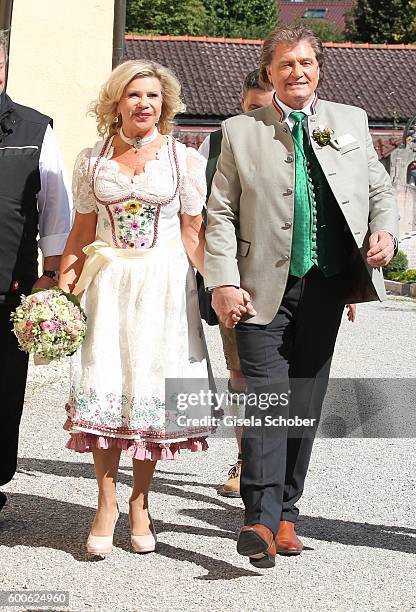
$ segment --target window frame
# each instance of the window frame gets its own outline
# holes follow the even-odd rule
[[[305,9],[304,13],[301,18],[310,19],[325,19],[327,16],[328,12],[328,8],[307,8],[309,9]],[[312,14],[308,14],[310,13],[316,13]],[[319,13],[321,14],[316,14],[317,13]]]

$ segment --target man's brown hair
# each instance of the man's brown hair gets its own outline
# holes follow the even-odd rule
[[[260,80],[266,84],[270,83],[267,72],[267,67],[272,63],[276,48],[279,43],[285,43],[290,45],[294,45],[304,40],[310,44],[315,53],[318,64],[321,70],[323,63],[323,47],[322,42],[310,29],[300,26],[295,26],[291,27],[278,27],[269,33],[263,43],[260,60]]]
[[[1,30],[0,28],[0,49],[3,49],[4,55],[4,59],[7,63],[8,55],[9,32],[6,30]]]
[[[244,80],[242,90],[242,98],[244,99],[249,91],[258,89],[262,91],[268,92],[273,90],[273,87],[270,82],[264,83],[260,78],[260,73],[259,69],[255,69],[247,74]]]

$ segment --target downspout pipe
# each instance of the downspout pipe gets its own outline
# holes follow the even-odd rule
[[[13,0],[0,0],[0,31],[3,31],[6,35],[6,51],[7,57],[9,56],[10,42],[10,35],[12,16],[13,4]],[[8,61],[6,67],[6,77],[5,90],[7,86],[8,66]]]
[[[126,15],[126,0],[115,0],[114,5],[113,43],[112,67],[113,69],[122,62],[124,57],[125,37]]]

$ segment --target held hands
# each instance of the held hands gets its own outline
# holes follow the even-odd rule
[[[372,267],[385,267],[390,261],[394,254],[394,242],[391,234],[385,231],[379,231],[370,235],[369,240],[369,249],[367,253],[367,263]]]
[[[253,317],[256,313],[251,303],[250,295],[246,290],[232,286],[223,286],[213,289],[212,295],[212,306],[221,322],[228,328],[233,328],[240,320],[243,315],[247,314]]]

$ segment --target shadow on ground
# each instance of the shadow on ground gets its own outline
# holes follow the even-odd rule
[[[1,515],[0,522],[0,535],[1,545],[11,547],[19,546],[53,548],[67,553],[80,562],[89,562],[84,548],[90,526],[95,512],[93,508],[38,496],[18,493],[12,493]],[[220,559],[211,557],[202,553],[184,549],[159,541],[157,554],[167,557],[179,562],[183,561],[196,564],[207,570],[208,574],[197,577],[203,580],[230,580],[246,576],[260,576],[258,572],[236,566]],[[200,536],[232,539],[234,534],[215,529],[170,523],[159,520],[154,523],[159,536],[165,532],[173,532],[194,534],[197,542],[201,542]],[[129,534],[128,517],[123,512],[117,524],[114,542],[115,547],[128,551]]]
[[[95,508],[44,497],[11,492],[9,502],[1,513],[0,526],[1,545],[12,547],[16,546],[47,547],[61,550],[70,554],[78,561],[86,561],[84,546],[95,512]],[[176,473],[157,472],[152,487],[153,491],[201,503],[202,508],[181,508],[177,514],[204,522],[206,526],[185,525],[157,520],[155,524],[158,534],[173,532],[195,535],[196,541],[203,544],[200,536],[235,540],[243,519],[243,510],[217,496],[216,485],[175,478]],[[404,527],[371,524],[320,517],[302,516],[298,524],[298,533],[303,537],[351,546],[362,546],[416,554],[416,530]],[[223,560],[198,552],[186,550],[159,541],[158,554],[179,561],[191,562],[205,568],[209,573],[197,578],[204,580],[230,580],[245,576],[259,576],[258,572],[236,566]],[[39,473],[53,474],[59,477],[94,478],[94,469],[92,464],[26,458],[19,460],[19,471],[36,478]],[[122,514],[118,523],[114,542],[116,547],[128,551],[129,530],[127,514]],[[123,467],[118,481],[127,485],[131,485],[131,475],[123,473]],[[185,490],[184,485],[208,489],[207,493]]]

